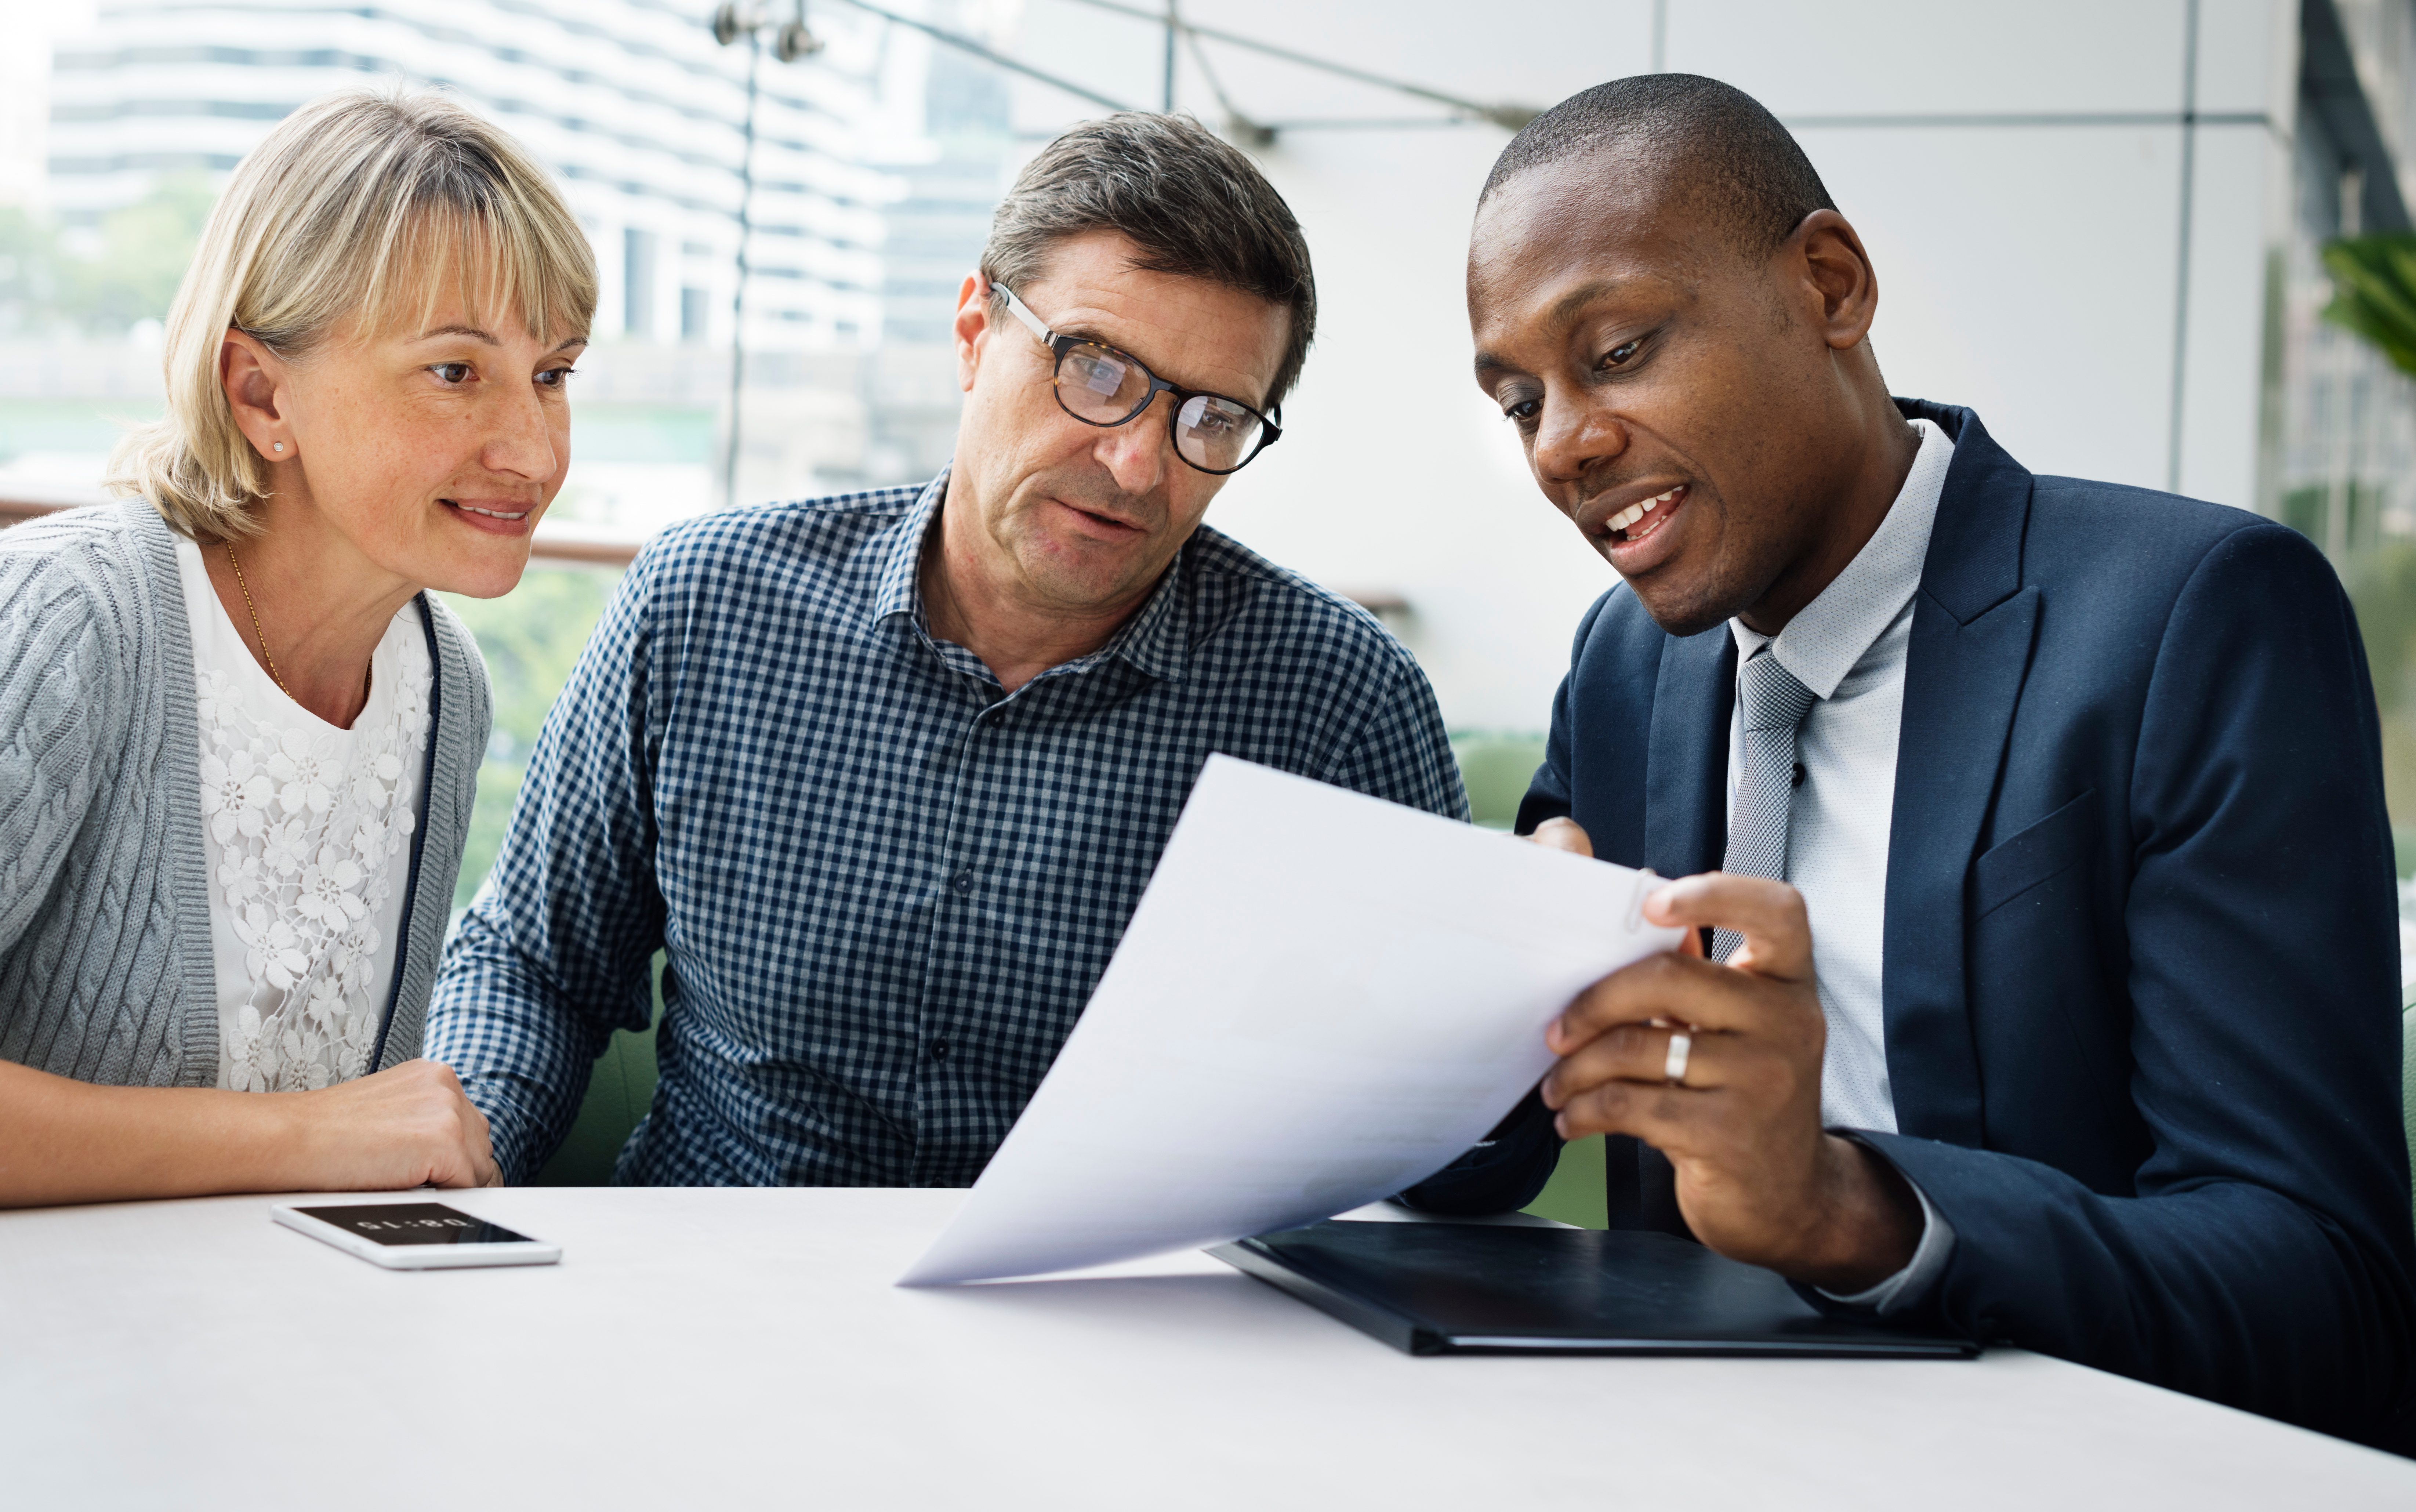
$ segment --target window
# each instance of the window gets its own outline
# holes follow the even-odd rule
[[[652,233],[632,228],[624,232],[625,333],[635,339],[650,339],[655,333],[654,294],[656,280],[657,239]]]

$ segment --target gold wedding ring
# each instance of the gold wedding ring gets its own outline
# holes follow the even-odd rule
[[[1670,1085],[1684,1085],[1691,1051],[1691,1033],[1684,1028],[1671,1031],[1665,1058],[1665,1079]]]

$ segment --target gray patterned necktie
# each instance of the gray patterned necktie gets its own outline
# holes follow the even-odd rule
[[[1740,675],[1742,742],[1741,764],[1722,867],[1725,873],[1786,880],[1790,804],[1797,771],[1796,749],[1800,727],[1817,697],[1764,647],[1743,664]],[[1743,943],[1742,936],[1729,930],[1714,930],[1713,960],[1726,961]]]

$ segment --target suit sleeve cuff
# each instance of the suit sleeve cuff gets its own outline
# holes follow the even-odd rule
[[[1924,1298],[1945,1268],[1956,1241],[1954,1228],[1936,1209],[1919,1185],[1906,1178],[1921,1205],[1923,1220],[1922,1234],[1912,1257],[1902,1269],[1866,1290],[1848,1295],[1816,1288],[1821,1297],[1846,1306],[1867,1308],[1883,1317],[1913,1306]]]

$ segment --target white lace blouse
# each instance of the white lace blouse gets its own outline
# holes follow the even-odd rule
[[[234,1090],[305,1091],[358,1076],[366,1069],[396,971],[418,787],[429,727],[430,660],[415,607],[401,609],[372,654],[370,700],[349,731],[328,724],[288,698],[253,658],[245,628],[235,627],[212,589],[197,544],[181,538],[176,547],[195,662],[204,824],[220,1036],[219,1086]]]

